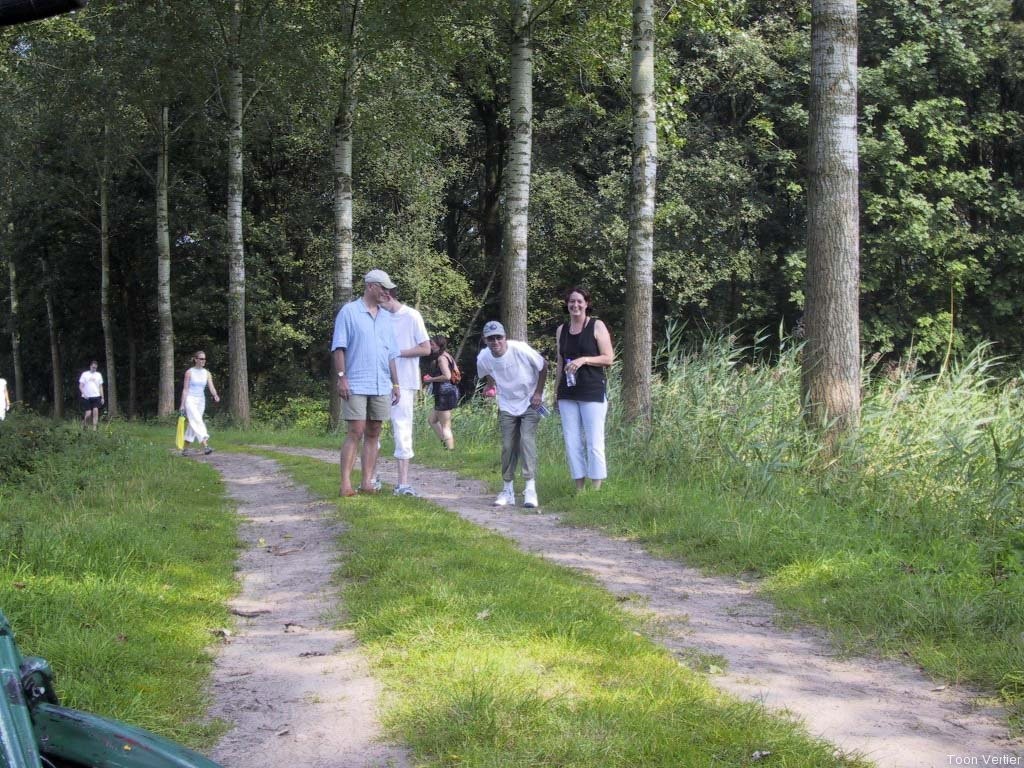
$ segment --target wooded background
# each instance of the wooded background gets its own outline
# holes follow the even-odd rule
[[[502,315],[502,296],[525,289],[528,339],[550,354],[564,288],[582,283],[619,342],[624,324],[630,209],[632,8],[623,2],[558,0],[534,4],[530,18],[533,76],[528,269],[520,277],[503,272],[503,184],[514,136],[509,78],[515,15],[503,4],[476,2],[347,2],[238,0],[94,1],[82,13],[0,31],[0,257],[5,265],[0,370],[21,400],[44,413],[77,396],[77,377],[92,358],[113,362],[119,410],[129,416],[167,411],[160,399],[160,347],[173,342],[173,400],[193,350],[205,349],[222,393],[228,392],[229,316],[240,297],[229,292],[229,271],[244,266],[243,347],[247,379],[233,382],[257,401],[302,394],[326,398],[332,316],[353,285],[338,282],[337,253],[348,246],[355,282],[371,266],[386,269],[435,331],[465,342],[462,364],[471,364],[483,320]],[[1024,0],[865,0],[859,4],[860,323],[862,352],[934,365],[985,340],[1018,363],[1024,356],[1021,303],[1024,259]],[[806,2],[737,1],[655,5],[658,167],[653,298],[654,342],[663,338],[667,321],[683,322],[690,335],[724,329],[742,336],[798,331],[804,310],[811,9]],[[348,183],[352,201],[351,243],[336,240],[336,189]],[[351,132],[351,183],[338,176],[340,137]],[[161,335],[160,313],[173,317],[173,336]],[[241,180],[237,211],[227,202]]]

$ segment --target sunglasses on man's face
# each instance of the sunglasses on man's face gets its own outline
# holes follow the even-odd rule
[[[504,339],[504,337],[495,335],[496,336],[489,336],[484,339],[488,343],[494,343],[500,341]]]

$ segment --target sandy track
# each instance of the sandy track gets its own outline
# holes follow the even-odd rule
[[[228,768],[404,768],[412,763],[403,749],[383,743],[377,716],[379,690],[351,632],[331,629],[339,613],[335,585],[330,581],[338,562],[336,538],[342,529],[331,523],[335,505],[314,500],[304,489],[296,488],[273,460],[240,454],[217,453],[203,459],[219,469],[243,522],[240,533],[245,546],[237,566],[243,591],[230,605],[239,618],[237,632],[229,637],[217,657],[210,693],[215,703],[209,714],[234,724],[210,756]]]
[[[491,498],[484,485],[442,470],[414,466],[411,476],[420,494],[475,523],[507,536],[523,549],[560,564],[589,573],[627,605],[656,619],[654,639],[678,654],[690,656],[693,651],[722,656],[727,662],[725,672],[711,676],[711,682],[739,697],[760,701],[773,710],[789,713],[803,721],[808,730],[849,753],[860,753],[886,768],[935,768],[952,765],[1024,765],[1022,742],[1008,740],[1004,712],[983,706],[979,697],[968,689],[937,684],[917,669],[894,662],[862,658],[840,659],[824,637],[808,629],[788,630],[778,627],[778,611],[755,594],[753,586],[734,579],[706,576],[679,563],[653,557],[633,542],[614,539],[592,530],[563,526],[557,514],[529,514],[521,509],[496,510],[489,505]],[[338,463],[337,451],[278,448],[274,449]],[[394,481],[394,463],[383,459],[381,467],[384,482]]]

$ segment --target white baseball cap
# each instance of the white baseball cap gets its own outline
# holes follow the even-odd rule
[[[482,334],[484,338],[491,336],[498,336],[505,337],[506,335],[503,325],[497,321],[493,320],[488,322],[484,325]]]
[[[373,269],[364,276],[364,284],[376,283],[382,285],[385,289],[390,290],[396,288],[396,285],[385,271],[378,269]]]

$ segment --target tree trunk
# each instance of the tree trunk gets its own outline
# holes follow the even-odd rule
[[[158,376],[158,397],[157,416],[165,416],[175,412],[175,386],[173,320],[171,304],[171,261],[168,202],[169,192],[169,108],[165,106],[161,108],[158,130],[158,148],[155,198],[156,209],[157,283],[158,346],[159,371]]]
[[[510,65],[510,106],[511,136],[506,177],[505,212],[503,303],[502,314],[506,331],[509,338],[527,341],[527,283],[529,206],[532,144],[532,67],[531,0],[511,0],[512,30]]]
[[[622,394],[625,418],[648,429],[651,415],[651,385],[653,346],[652,320],[655,200],[657,161],[657,144],[654,66],[655,62],[653,0],[634,0],[632,43],[632,108],[633,138],[629,236],[627,260],[623,374]]]
[[[333,127],[334,231],[333,308],[335,313],[353,298],[352,256],[353,250],[353,197],[352,174],[353,146],[353,123],[355,108],[354,67],[354,41],[349,39],[349,65],[341,85],[338,107]],[[341,399],[337,392],[336,375],[333,366],[330,384],[330,426],[336,429],[341,423]]]
[[[109,227],[109,172],[108,149],[105,145],[99,180],[101,278],[100,307],[106,369],[106,405],[109,418],[119,417],[119,409],[116,382],[115,352],[110,304],[110,250]],[[108,129],[104,127],[104,142],[108,141]]]
[[[14,389],[11,401],[21,401],[24,396],[24,383],[20,349],[20,330],[16,267],[13,254],[8,252],[8,261],[9,291],[10,308],[9,327],[12,352],[12,361],[14,377]],[[13,232],[13,223],[8,226],[8,232]]]
[[[227,224],[229,239],[228,316],[229,394],[230,410],[235,423],[244,428],[250,425],[246,336],[246,284],[242,213],[243,193],[243,72],[241,53],[241,0],[235,0],[230,21],[229,57],[227,78],[228,140],[228,169]]]
[[[44,296],[50,345],[52,392],[53,403],[52,416],[56,419],[63,419],[64,398],[62,376],[62,366],[58,331],[52,293],[53,280],[49,267],[48,260],[45,255],[39,258],[44,280]]]
[[[133,319],[136,315],[130,302],[131,298],[126,287],[122,286],[122,305],[125,309],[125,334],[128,360],[127,364],[128,382],[128,398],[126,408],[127,419],[134,419],[137,413],[137,355],[138,347],[135,324]]]
[[[802,361],[802,388],[807,420],[814,426],[825,426],[829,445],[844,430],[858,424],[860,403],[859,286],[859,233],[857,115],[857,21],[855,0],[812,0],[812,47],[808,200],[808,238],[805,324],[807,339]]]

